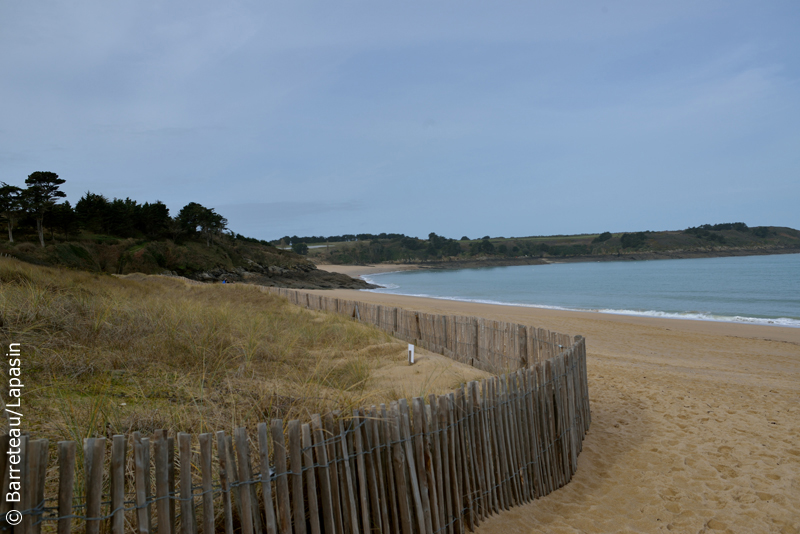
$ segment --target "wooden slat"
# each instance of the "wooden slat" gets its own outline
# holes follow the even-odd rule
[[[31,508],[38,508],[40,504],[43,504],[44,498],[45,474],[46,474],[48,453],[48,440],[44,439],[29,441],[28,461],[29,469],[29,479],[28,487],[23,486],[23,491],[29,490],[30,494],[29,501]],[[30,531],[33,534],[40,534],[41,530],[41,520],[42,514],[35,514],[30,516],[31,520]]]
[[[308,424],[303,424],[301,428],[303,447],[303,454],[305,474],[306,497],[308,502],[309,512],[309,521],[311,534],[321,534],[319,518],[320,514],[317,498],[317,492],[316,477],[313,454],[314,453],[310,425]]]
[[[169,510],[170,532],[173,534],[177,533],[176,512],[177,501],[172,496],[176,495],[175,468],[175,452],[174,437],[167,435],[167,464],[168,490],[170,497],[168,500]]]
[[[528,395],[527,386],[527,367],[517,372],[517,417],[522,455],[521,458],[525,487],[526,502],[533,500],[535,496],[532,472],[532,463],[530,438],[531,428],[528,417],[527,404]]]
[[[252,479],[250,471],[248,436],[245,428],[241,427],[234,430],[235,444],[235,450],[237,461],[238,481],[244,482]],[[240,525],[242,530],[242,534],[253,534],[254,530],[253,517],[253,508],[257,508],[257,504],[252,502],[251,485],[245,485],[240,487],[239,496],[241,502]]]
[[[375,471],[381,522],[381,532],[387,534],[391,533],[390,524],[389,509],[387,505],[387,500],[386,483],[384,471],[383,452],[384,447],[381,437],[381,421],[376,406],[372,405],[370,413],[370,418],[368,422],[368,434],[370,438],[369,444],[373,452],[372,457]]]
[[[406,455],[406,460],[408,480],[408,486],[410,490],[412,501],[416,519],[416,527],[419,532],[426,532],[426,521],[423,508],[421,493],[420,482],[417,476],[416,462],[414,456],[414,444],[411,435],[409,410],[406,398],[404,398],[398,401],[399,408],[401,419],[401,438],[404,442],[404,447]]]
[[[145,443],[149,450],[149,441],[142,438],[139,432],[134,432],[133,437],[134,461],[134,480],[136,508],[137,530],[138,534],[149,534],[151,527],[148,500],[148,489],[146,485],[146,479],[150,478],[145,474],[149,472],[149,453],[145,453]],[[63,534],[70,534],[66,532]],[[71,507],[71,501],[69,505]]]
[[[350,456],[348,445],[348,431],[345,427],[345,422],[341,418],[339,421],[339,428],[340,442],[342,454],[342,463],[344,478],[340,477],[340,482],[344,491],[342,497],[346,502],[348,511],[347,515],[343,514],[343,522],[347,531],[353,534],[358,534],[359,530],[358,508],[356,502],[356,484],[353,478],[353,472],[351,467]],[[352,423],[348,420],[348,426]]]
[[[414,534],[413,526],[412,513],[408,497],[408,492],[405,455],[401,440],[401,420],[397,402],[392,402],[390,409],[390,425],[392,448],[392,458],[396,491],[398,503],[401,528],[403,534]]]
[[[84,451],[86,480],[85,484],[86,492],[86,518],[97,518],[101,517],[102,485],[103,469],[105,453],[105,438],[89,438],[84,440]],[[98,534],[100,530],[101,520],[86,520],[86,534]],[[170,534],[168,530],[166,534]]]
[[[198,436],[200,448],[200,460],[203,510],[202,522],[203,528],[203,534],[210,534],[214,532],[214,509],[212,459],[212,434],[208,433],[203,433]]]
[[[239,474],[237,466],[236,457],[233,441],[233,436],[225,436],[229,483],[231,488],[230,492],[236,513],[239,518],[243,517],[242,506],[242,500],[241,498],[242,488],[239,483]]]
[[[397,487],[394,474],[394,449],[392,443],[391,420],[384,403],[380,404],[381,414],[381,439],[385,445],[384,452],[385,477],[388,489],[388,495],[391,514],[391,530],[392,534],[400,534],[401,530],[401,520],[397,495]]]
[[[482,444],[483,438],[480,429],[478,387],[477,381],[471,381],[468,385],[468,392],[469,394],[467,402],[469,422],[469,432],[472,462],[471,463],[474,469],[475,494],[475,498],[477,506],[478,518],[484,520],[487,514],[487,503],[486,486],[484,474],[484,460],[482,448]]]
[[[425,530],[426,533],[432,534],[435,530],[433,524],[432,509],[436,506],[432,506],[429,488],[429,482],[434,482],[432,471],[427,471],[426,466],[430,465],[430,454],[426,444],[425,419],[424,401],[421,397],[417,397],[412,400],[413,412],[413,430],[414,448],[416,459],[417,477],[419,484]]]
[[[273,419],[271,422],[271,428],[272,448],[274,460],[274,465],[276,473],[276,495],[278,510],[278,528],[281,534],[292,534],[291,507],[287,467],[287,453],[284,439],[283,428],[283,424],[281,419]]]
[[[287,426],[288,443],[291,474],[290,476],[292,495],[292,512],[294,532],[297,534],[306,534],[305,507],[302,473],[302,462],[301,423],[297,420],[290,420]]]
[[[496,458],[494,474],[495,482],[498,487],[498,494],[500,505],[503,510],[508,510],[511,504],[505,462],[505,450],[503,446],[503,436],[501,432],[501,408],[500,404],[501,400],[498,390],[500,377],[494,377],[490,379],[491,409],[491,421],[490,419],[492,438],[493,452]]]
[[[517,471],[517,463],[514,432],[512,425],[510,413],[512,410],[511,401],[509,393],[509,385],[510,375],[508,374],[501,377],[502,405],[503,408],[502,413],[503,443],[505,444],[506,456],[508,464],[508,475],[510,478],[510,486],[512,490],[513,503],[517,505],[521,504],[521,489],[519,479],[516,475]]]
[[[233,534],[233,516],[231,492],[231,480],[230,473],[232,469],[229,460],[230,456],[228,453],[228,441],[223,431],[216,432],[220,483],[222,492],[223,510],[223,523],[225,534]]]
[[[382,516],[378,484],[378,476],[376,470],[376,460],[378,455],[373,447],[372,430],[373,422],[368,413],[360,412],[360,421],[359,425],[362,442],[364,461],[366,465],[367,472],[366,476],[370,500],[371,515],[374,529],[379,531],[383,526],[383,520]],[[376,409],[373,405],[372,410]]]
[[[319,466],[318,473],[320,484],[320,495],[324,529],[326,533],[336,533],[336,524],[333,510],[331,481],[329,460],[325,443],[325,435],[319,414],[315,414],[311,417],[312,421],[314,444],[314,450],[316,457],[316,461]]]
[[[191,435],[182,432],[177,434],[180,465],[180,484],[181,532],[184,534],[196,534],[197,530],[194,514],[194,504],[192,488],[192,483],[191,462],[192,458],[191,443]]]
[[[523,393],[522,374],[521,370],[514,373],[513,385],[514,399],[514,410],[512,420],[514,426],[517,442],[517,458],[523,494],[523,502],[528,502],[531,498],[530,483],[528,472],[529,459],[526,452],[528,450],[526,438],[528,427],[523,417],[523,401],[522,397]]]
[[[451,452],[450,442],[448,412],[448,403],[446,395],[441,395],[437,401],[437,407],[439,419],[439,428],[440,450],[443,478],[445,509],[443,524],[448,534],[453,534],[455,525],[455,508],[453,488],[453,480],[451,474],[450,452]]]
[[[71,534],[72,520],[68,516],[72,515],[72,506],[75,471],[76,443],[73,441],[60,441],[58,446],[59,485],[58,502],[58,511],[59,517],[57,534]],[[140,534],[146,534],[147,530],[143,531],[139,530]]]
[[[507,376],[506,389],[506,398],[507,408],[506,412],[507,436],[509,443],[511,462],[511,471],[514,478],[514,483],[517,495],[517,504],[521,504],[525,501],[524,496],[523,482],[520,474],[521,468],[518,432],[518,427],[515,420],[516,409],[514,385],[514,374],[510,372]]]
[[[495,456],[492,443],[493,433],[491,432],[490,415],[489,386],[489,381],[485,379],[481,381],[480,394],[480,409],[479,419],[482,436],[481,442],[483,450],[484,470],[484,475],[488,492],[489,509],[490,513],[497,513],[500,508],[498,496],[498,492],[494,475]]]
[[[354,435],[355,453],[355,460],[359,492],[362,532],[367,533],[371,531],[369,494],[367,479],[366,464],[364,456],[363,438],[360,429],[362,422],[357,409],[353,409],[352,432]]]
[[[113,515],[111,519],[111,529],[113,534],[123,534],[125,523],[124,510],[125,476],[124,472],[126,451],[126,440],[124,435],[113,435],[112,440],[111,471],[111,511]]]
[[[158,517],[157,526],[157,530],[158,534],[172,534],[170,518],[169,485],[168,462],[167,438],[164,430],[159,429],[155,431],[154,440],[154,455],[156,498],[156,512]]]
[[[440,442],[439,421],[437,406],[437,398],[435,394],[429,394],[428,401],[426,422],[427,426],[426,430],[429,440],[429,444],[431,456],[431,468],[435,484],[429,484],[429,488],[432,494],[435,498],[435,511],[433,519],[434,521],[434,529],[437,533],[444,529],[446,521],[445,502]]]
[[[459,486],[461,493],[461,505],[464,512],[462,516],[465,521],[467,527],[472,531],[474,530],[471,496],[471,489],[469,477],[469,468],[466,457],[466,444],[463,420],[464,416],[463,403],[464,397],[462,387],[456,390],[454,398],[454,431],[456,438],[456,464],[458,468],[459,476]]]
[[[464,524],[463,517],[464,503],[463,488],[461,478],[461,468],[458,451],[459,445],[455,407],[455,395],[451,393],[445,396],[446,400],[446,408],[448,428],[448,440],[449,444],[448,457],[452,490],[452,496],[454,527],[454,532],[459,533],[464,533]]]
[[[341,502],[341,483],[339,479],[339,469],[340,465],[338,459],[341,453],[341,448],[336,446],[338,433],[336,430],[332,414],[328,413],[325,417],[324,422],[324,427],[327,443],[326,447],[330,464],[331,488],[331,498],[337,533],[348,534],[344,529],[344,520]]]

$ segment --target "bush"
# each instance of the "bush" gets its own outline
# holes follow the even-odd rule
[[[754,235],[757,237],[761,238],[765,238],[772,234],[768,227],[757,227],[752,230]]]
[[[23,253],[32,253],[36,251],[37,247],[32,243],[28,242],[24,242],[16,245],[15,247],[15,251]]]
[[[647,238],[644,232],[631,233],[633,234],[624,233],[621,239],[622,248],[638,248],[646,242]]]
[[[603,232],[595,238],[592,241],[593,245],[595,243],[601,243],[607,241],[612,238],[612,234],[609,232]]]

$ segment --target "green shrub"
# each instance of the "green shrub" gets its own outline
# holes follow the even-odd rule
[[[612,238],[612,234],[609,232],[603,232],[592,240],[592,243],[601,243],[607,241]]]
[[[638,248],[645,244],[647,238],[644,232],[638,232],[634,233],[624,233],[621,238],[622,248]]]

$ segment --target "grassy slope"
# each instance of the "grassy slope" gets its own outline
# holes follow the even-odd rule
[[[121,239],[105,236],[84,235],[81,239],[73,241],[47,241],[44,249],[38,243],[24,242],[12,244],[7,242],[0,244],[0,252],[34,264],[47,265],[58,265],[82,270],[120,274],[139,272],[153,274],[171,270],[182,275],[219,268],[230,270],[239,267],[247,267],[249,260],[265,266],[275,266],[286,268],[307,264],[307,260],[290,251],[279,250],[275,247],[224,237],[219,239],[209,248],[204,241],[185,241],[177,243],[170,240],[150,241],[139,239]]]
[[[394,400],[395,390],[372,388],[372,379],[390,366],[404,365],[406,347],[379,330],[336,315],[312,312],[287,304],[285,300],[248,285],[205,285],[168,277],[135,275],[120,277],[36,266],[0,257],[0,342],[21,342],[25,391],[23,400],[26,428],[35,436],[53,441],[139,430],[148,435],[156,428],[193,432],[231,429],[276,417],[308,419],[310,413],[319,413]],[[447,384],[447,392],[457,384]]]

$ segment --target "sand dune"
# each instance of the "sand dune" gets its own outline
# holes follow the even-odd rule
[[[800,531],[800,329],[581,313],[476,304],[339,290],[323,294],[361,300],[383,302],[418,310],[473,315],[540,326],[560,332],[586,335],[593,422],[585,441],[576,477],[565,487],[538,501],[500,514],[480,525],[479,534],[502,534],[544,532],[772,532],[791,533]]]

